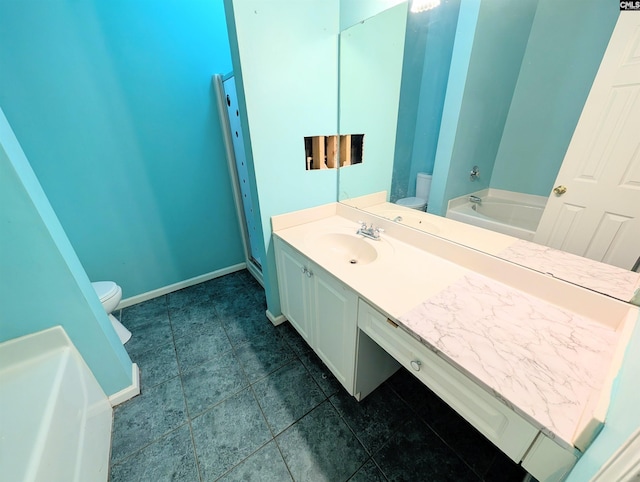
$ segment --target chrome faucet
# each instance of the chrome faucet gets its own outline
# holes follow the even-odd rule
[[[477,165],[475,165],[470,172],[470,180],[473,181],[474,181],[479,178],[480,175],[479,168]]]
[[[479,204],[483,201],[482,200],[480,197],[474,195],[470,195],[469,197],[469,201],[472,203]]]
[[[370,239],[375,240],[380,240],[380,233],[384,231],[384,229],[375,227],[372,222],[368,227],[366,222],[359,221],[361,224],[360,228],[357,230],[356,234],[361,235]]]

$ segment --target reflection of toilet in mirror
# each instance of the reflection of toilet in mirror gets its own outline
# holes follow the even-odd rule
[[[116,332],[119,338],[124,345],[132,336],[131,332],[111,313],[117,308],[122,296],[122,289],[115,282],[109,281],[103,281],[99,282],[93,282],[92,285]]]
[[[429,193],[431,185],[432,177],[431,175],[424,173],[417,173],[416,186],[416,196],[397,199],[396,204],[413,209],[424,211],[426,210]]]

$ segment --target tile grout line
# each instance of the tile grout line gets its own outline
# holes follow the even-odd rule
[[[194,434],[192,424],[192,419],[184,388],[184,384],[182,376],[183,371],[177,354],[177,350],[175,344],[175,333],[171,313],[169,306],[169,299],[167,294],[166,302],[167,306],[167,315],[170,324],[172,341],[173,351],[178,369],[178,376],[180,379],[180,383],[185,409],[186,416],[188,425],[193,457],[198,475],[199,482],[203,482],[203,476],[198,457]]]
[[[420,421],[455,455],[472,473],[478,477],[479,481],[484,481],[484,476],[479,474],[467,461],[466,459],[445,440],[431,424],[424,420],[420,413],[411,406],[395,389],[391,384],[390,387],[398,397],[407,407],[412,414]],[[393,434],[399,432],[399,429]],[[496,455],[494,453],[494,461]]]
[[[325,391],[314,374],[325,374],[326,370],[316,373],[316,361],[311,358],[315,352],[304,352],[305,359],[309,356],[308,364],[303,360],[303,356],[298,353],[298,345],[293,338],[286,336],[285,330],[278,330],[278,327],[273,327],[275,336],[290,351],[291,359],[288,354],[285,362],[252,381],[248,375],[249,366],[245,367],[238,357],[238,348],[252,343],[258,331],[251,325],[244,326],[242,315],[249,307],[248,303],[254,302],[261,307],[265,300],[258,297],[258,293],[255,289],[233,281],[222,290],[217,290],[216,294],[220,293],[222,297],[218,299],[214,298],[210,292],[213,285],[209,285],[201,290],[194,290],[189,293],[189,298],[185,297],[185,306],[190,306],[195,303],[198,297],[206,298],[211,305],[212,311],[223,330],[230,349],[215,355],[222,356],[231,352],[235,362],[244,378],[245,385],[232,393],[227,393],[226,389],[218,392],[226,394],[225,398],[207,407],[203,411],[196,414],[189,407],[183,376],[209,362],[216,357],[209,358],[195,366],[187,368],[180,362],[175,340],[183,337],[176,337],[176,325],[178,319],[174,320],[176,313],[172,314],[169,295],[173,294],[175,296],[182,290],[164,295],[164,308],[168,320],[171,333],[170,341],[166,341],[168,346],[170,342],[176,362],[182,396],[185,412],[186,422],[158,436],[153,440],[113,464],[109,462],[109,481],[111,477],[111,468],[118,465],[125,464],[128,460],[162,439],[183,428],[185,424],[189,424],[189,432],[192,450],[199,481],[203,482],[205,479],[196,448],[194,429],[192,424],[193,420],[198,418],[246,389],[249,390],[261,413],[263,421],[267,426],[270,436],[268,440],[250,454],[234,465],[216,479],[223,478],[243,464],[270,443],[273,440],[291,478],[295,481],[290,467],[285,458],[279,443],[278,437],[290,430],[306,417],[328,401],[330,406],[337,414],[340,420],[344,423],[368,456],[346,480],[352,480],[364,466],[372,462],[379,475],[385,480],[389,480],[387,474],[382,470],[375,457],[379,454],[381,450],[391,442],[408,422],[407,420],[392,431],[387,439],[375,450],[369,450],[341,412],[337,409],[337,392],[332,392],[333,386]],[[276,435],[275,430],[268,422],[265,409],[258,398],[255,386],[264,381],[278,371],[294,363],[301,363],[305,370],[306,376],[310,377],[314,384],[322,395],[322,400],[316,405],[298,417]],[[423,418],[422,413],[411,405],[400,393],[402,386],[394,387],[390,382],[386,381],[388,387],[399,399],[411,415],[415,417],[428,432],[436,436],[437,440],[442,444],[479,480],[486,480],[486,476],[490,473],[498,458],[498,453],[493,453],[490,465],[481,473],[471,466],[463,455],[466,451],[464,445],[460,452],[454,449],[427,420]],[[200,321],[206,321],[209,325],[209,320],[202,320],[196,315],[189,314],[184,321],[199,320],[192,325],[200,327]],[[244,294],[227,306],[226,298],[241,290]],[[233,342],[230,333],[236,333],[234,321],[238,322],[237,338],[244,341],[237,343]],[[172,380],[176,377],[171,377],[150,387],[144,387],[146,391]],[[221,317],[219,309],[228,308],[225,318]],[[137,355],[146,354],[150,351],[159,349],[157,347],[152,347]],[[155,375],[157,366],[167,366],[161,363],[151,367]],[[120,318],[122,319],[126,310],[120,310]],[[254,318],[248,317],[247,323],[253,323]],[[115,430],[115,416],[111,431]],[[141,310],[138,314],[144,314],[146,310]],[[469,457],[470,461],[474,461],[476,457]],[[259,346],[260,350],[264,350],[265,346]],[[300,336],[294,332],[292,336]],[[246,294],[250,299],[244,299]],[[270,361],[279,358],[269,358]],[[187,322],[184,327],[189,328]],[[451,439],[454,443],[458,439]],[[202,354],[207,354],[206,349]],[[152,314],[152,308],[148,313]],[[184,336],[188,336],[188,330]]]

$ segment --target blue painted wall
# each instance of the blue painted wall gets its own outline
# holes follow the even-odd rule
[[[109,321],[82,267],[2,111],[0,110],[0,269],[2,284],[0,291],[0,342],[58,325],[62,325],[108,396],[131,385],[131,362]]]
[[[438,214],[445,214],[447,200],[461,195],[488,187],[519,72],[535,13],[538,0],[525,0],[515,3],[508,0],[496,0],[468,3],[463,0],[461,10],[468,8],[474,11],[480,3],[471,52],[464,50],[469,56],[459,55],[455,58],[462,66],[452,67],[447,97],[453,84],[464,83],[464,89],[461,98],[459,88],[452,92],[459,100],[450,104],[452,111],[447,113],[447,129],[454,129],[454,133],[443,133],[444,119],[439,142],[448,140],[439,146],[436,160],[439,164],[433,174],[447,172],[446,186],[441,186],[442,179],[437,179],[437,197],[430,196],[429,211]],[[478,181],[470,182],[469,173],[474,165],[478,165],[481,175]],[[459,24],[456,40],[457,45],[461,35],[469,35]],[[462,80],[453,77],[464,73],[464,63],[468,63],[466,75]]]
[[[339,0],[339,15],[340,21],[339,30],[343,31],[364,20],[372,17],[385,10],[402,3],[408,4],[408,0]]]
[[[346,199],[384,190],[388,191],[394,165],[394,151],[402,75],[402,65],[407,17],[407,3],[386,10],[340,33],[340,76],[339,129],[341,134],[364,134],[363,163],[341,167],[338,172],[339,182],[338,200]]]
[[[475,32],[478,21],[480,6],[479,2],[475,0],[461,0],[457,26],[451,59],[450,71],[447,85],[435,158],[433,176],[428,203],[428,212],[442,215],[446,210],[446,198],[450,172],[450,165],[452,161],[456,139],[457,127],[462,106]]]
[[[25,0],[0,3],[0,103],[68,236],[91,280],[112,279],[122,285],[125,298],[245,261],[210,77],[214,73],[228,73],[232,68],[222,1],[143,2],[83,0]]]
[[[540,0],[523,60],[522,67],[514,93],[490,184],[494,188],[544,196],[549,195],[569,144],[619,13],[618,5],[605,0],[567,1]]]
[[[460,1],[443,2],[438,8],[420,13],[409,13],[407,23],[407,36],[405,44],[401,94],[399,106],[397,135],[391,193],[391,200],[395,201],[401,197],[415,196],[416,177],[418,172],[433,173],[438,139],[443,110],[460,5]]]
[[[269,311],[274,315],[280,315],[280,306],[274,255],[271,238],[270,216],[336,201],[337,170],[305,171],[304,136],[337,134],[337,96],[338,86],[337,61],[339,14],[339,1],[311,0],[293,3],[286,0],[275,0],[268,2],[257,0],[225,0],[229,18],[234,24],[230,28],[234,69],[238,86],[240,107],[246,112],[245,143],[251,142],[248,150],[251,176],[255,178],[256,199],[259,206],[265,253],[263,264],[264,283]]]

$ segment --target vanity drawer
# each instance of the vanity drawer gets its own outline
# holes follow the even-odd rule
[[[424,345],[361,299],[358,314],[358,327],[383,348],[506,454],[516,462],[520,462],[539,431],[531,424],[438,356]]]

